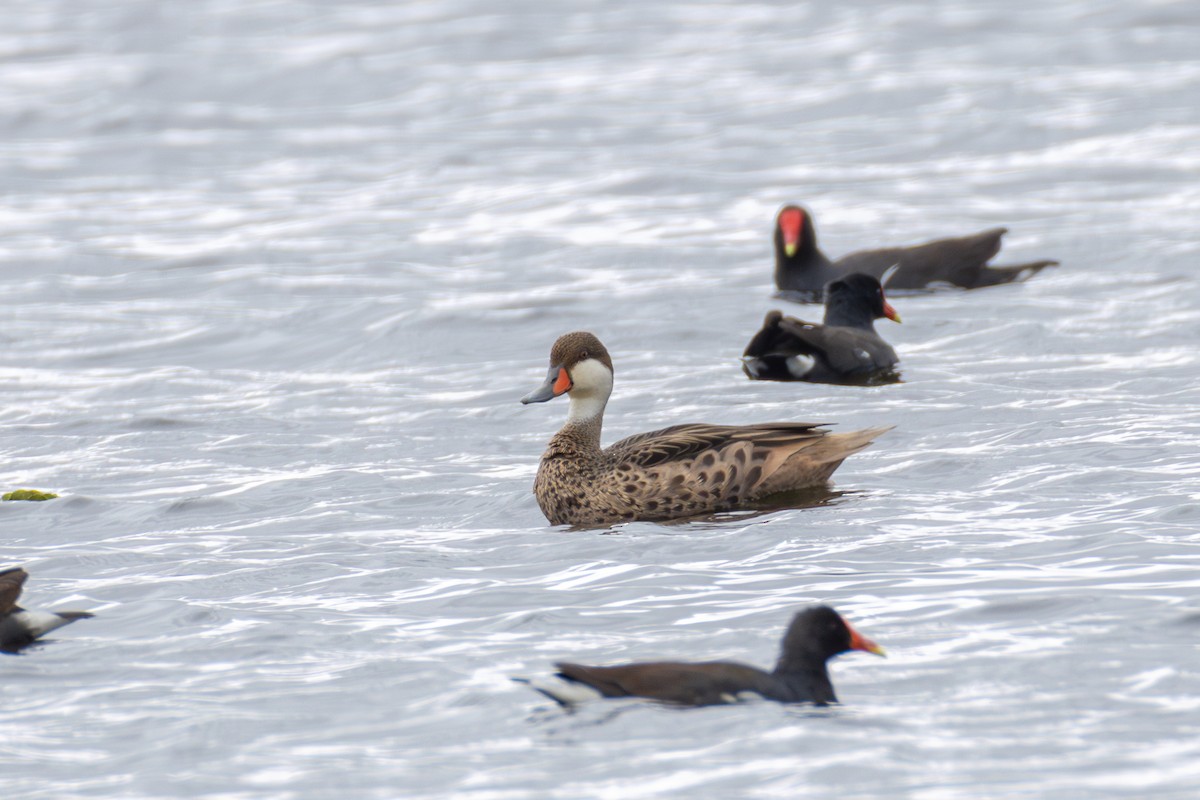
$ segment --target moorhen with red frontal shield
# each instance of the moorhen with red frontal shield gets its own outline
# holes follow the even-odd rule
[[[1042,260],[1011,266],[992,265],[988,263],[999,251],[1005,228],[996,228],[965,237],[943,239],[915,246],[859,251],[832,262],[818,247],[812,216],[805,208],[789,204],[778,212],[773,233],[775,254],[775,283],[786,298],[804,302],[820,301],[823,287],[830,281],[855,272],[865,273],[880,279],[891,266],[898,266],[897,271],[887,284],[889,289],[917,290],[934,288],[939,284],[971,289],[1023,281],[1058,261]]]

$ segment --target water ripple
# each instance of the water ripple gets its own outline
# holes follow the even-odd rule
[[[0,503],[3,565],[25,563],[29,605],[97,612],[21,655],[3,658],[5,797],[439,798],[729,796],[984,796],[1191,797],[1200,774],[1194,722],[1200,685],[1181,648],[1200,623],[1196,578],[1200,515],[1196,243],[1195,9],[1186,3],[828,6],[585,3],[567,8],[454,0],[413,4],[202,1],[175,8],[48,1],[12,12],[0,37],[0,96],[5,102],[0,261],[6,292],[0,388],[4,487],[59,491],[54,503]],[[517,403],[543,376],[550,342],[568,329],[595,329],[617,363],[605,439],[685,421],[825,420],[844,430],[884,423],[898,427],[838,470],[835,490],[804,507],[584,532],[547,526],[530,493],[536,460],[566,409]],[[1009,226],[1001,262],[1052,256],[1063,263],[1023,286],[894,298],[906,324],[880,328],[903,357],[904,383],[870,389],[746,382],[737,358],[771,307],[769,220],[784,201],[808,203],[830,254]],[[763,703],[683,711],[628,699],[565,713],[510,678],[549,672],[555,659],[731,658],[767,666],[796,607],[828,601],[891,653],[887,661],[846,654],[831,667],[844,707],[815,710]]]

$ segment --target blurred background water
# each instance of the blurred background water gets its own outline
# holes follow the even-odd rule
[[[1195,221],[1200,210],[1200,7],[1191,2],[664,3],[437,0],[409,2],[9,0],[0,4],[0,425],[0,487],[59,491],[53,503],[0,503],[0,565],[27,565],[26,604],[98,612],[22,655],[0,658],[0,764],[6,798],[907,797],[1191,798],[1200,784],[1200,469],[1200,308]],[[563,403],[523,409],[516,400],[541,381],[552,339],[569,329],[593,329],[611,349],[618,374],[605,440],[674,423],[809,420],[898,428],[841,467],[831,504],[721,520],[579,532],[547,526],[529,491],[541,449],[566,416]],[[895,299],[905,325],[879,324],[901,355],[905,383],[869,388],[747,382],[737,358],[772,301],[770,220],[787,201],[807,203],[830,254],[1010,226],[1001,262],[1053,257],[1063,264],[1022,286]],[[733,658],[768,666],[794,609],[827,601],[892,653],[887,661],[847,655],[832,666],[843,707],[818,710],[759,704],[688,711],[623,700],[566,714],[508,678],[548,672],[553,659]]]

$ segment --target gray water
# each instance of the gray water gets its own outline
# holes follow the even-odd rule
[[[621,798],[632,797],[1193,798],[1200,786],[1200,299],[1195,228],[1200,206],[1200,8],[1194,2],[914,3],[369,2],[11,0],[0,5],[0,425],[0,487],[59,491],[53,503],[0,503],[0,564],[29,568],[26,604],[97,612],[21,655],[0,658],[0,766],[4,798]],[[516,402],[541,381],[553,338],[573,328],[594,330],[611,349],[618,374],[605,440],[680,422],[828,421],[843,429],[893,423],[897,429],[842,465],[827,505],[697,522],[578,531],[547,526],[529,491],[540,453],[567,409]],[[904,384],[867,388],[747,382],[737,358],[772,301],[770,219],[789,200],[808,204],[830,254],[1009,226],[1002,262],[1057,257],[1063,265],[1022,286],[893,299],[904,325],[879,324],[901,355]],[[791,613],[826,601],[891,652],[888,660],[850,653],[831,668],[843,706],[822,711],[764,703],[684,711],[638,701],[599,702],[570,715],[509,678],[549,673],[553,660],[736,659],[769,666]]]

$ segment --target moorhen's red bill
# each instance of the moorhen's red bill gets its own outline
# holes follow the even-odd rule
[[[826,606],[815,606],[796,613],[783,638],[779,659],[771,672],[734,662],[650,662],[608,667],[587,666],[565,662],[557,663],[559,682],[553,685],[527,681],[534,688],[565,706],[600,697],[642,697],[680,705],[699,706],[736,702],[757,697],[780,702],[824,705],[837,702],[827,669],[826,660],[850,650],[859,650],[884,656],[884,649],[857,632],[834,610]]]
[[[752,338],[743,355],[743,368],[749,377],[760,380],[803,381],[841,384],[894,382],[900,378],[894,370],[899,359],[893,348],[878,335],[873,321],[884,317],[900,323],[900,317],[887,301],[879,281],[870,275],[854,273],[826,284],[824,323],[816,324],[785,316],[778,309],[768,313],[761,330]]]
[[[999,251],[1005,228],[997,228],[965,237],[944,239],[909,247],[900,247],[854,252],[833,262],[818,248],[812,215],[801,206],[789,205],[779,211],[774,227],[775,281],[778,289],[789,294],[787,298],[807,302],[818,302],[825,284],[849,273],[862,272],[880,279],[891,266],[899,267],[887,283],[888,289],[929,289],[940,283],[967,289],[1024,281],[1046,267],[1056,265],[1057,261],[1043,260],[1012,266],[992,265],[988,263]]]

